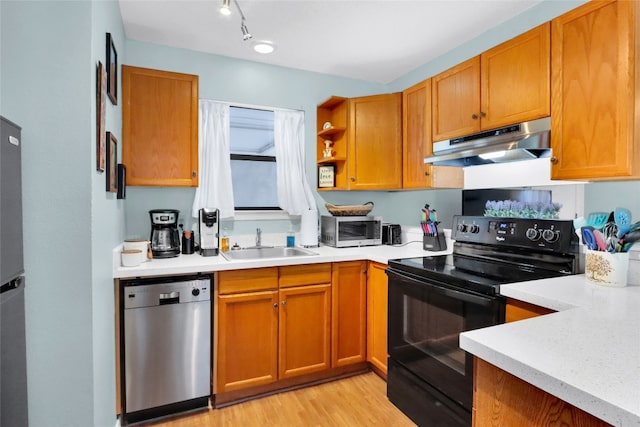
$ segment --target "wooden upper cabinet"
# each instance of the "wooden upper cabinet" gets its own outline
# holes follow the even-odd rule
[[[476,132],[480,130],[479,110],[480,106],[480,57],[474,57],[437,75],[432,78],[432,134],[434,142]]]
[[[402,96],[401,92],[390,94],[376,95],[349,99],[348,174],[348,189],[355,190],[400,189],[402,185],[402,135],[401,110]]]
[[[440,141],[498,127],[548,116],[550,111],[550,24],[546,23],[514,38],[433,77],[433,141]]]
[[[406,189],[419,188],[462,188],[464,179],[462,169],[457,167],[435,166],[424,163],[423,159],[432,154],[431,123],[431,79],[427,79],[405,90],[402,94],[403,142],[402,146],[403,160],[402,164],[403,178],[402,187]]]
[[[640,142],[638,120],[635,110],[640,72],[635,65],[640,44],[636,42],[638,35],[639,1],[591,1],[557,18],[552,21],[552,129],[551,133],[552,155],[551,175],[553,179],[588,179],[592,180],[633,179],[640,177]]]
[[[127,174],[127,185],[142,186],[189,186],[193,187],[198,185],[198,76],[129,66],[122,66],[123,114],[123,139],[122,144],[123,162],[126,166]]]
[[[403,120],[403,188],[427,188],[427,175],[431,166],[423,163],[423,158],[432,154],[431,124],[431,78],[413,86],[403,91],[403,97],[402,104],[403,112],[402,116]]]
[[[539,118],[550,116],[550,24],[546,23],[485,52],[481,56],[481,101],[480,112],[482,129],[490,129]]]

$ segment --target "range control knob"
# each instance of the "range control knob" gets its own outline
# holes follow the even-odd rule
[[[480,227],[476,224],[474,224],[469,226],[469,232],[475,234],[479,233]]]
[[[458,224],[457,229],[460,232],[466,232],[467,230],[467,225],[465,224]]]
[[[200,290],[197,288],[192,289],[192,292],[191,292],[193,296],[198,296],[200,294]]]
[[[550,243],[552,243],[558,240],[559,238],[560,232],[558,231],[554,231],[550,229],[547,229],[542,232],[542,236],[544,240]]]
[[[526,232],[526,237],[530,240],[535,241],[539,239],[540,237],[540,232],[536,229],[532,228],[528,228]]]

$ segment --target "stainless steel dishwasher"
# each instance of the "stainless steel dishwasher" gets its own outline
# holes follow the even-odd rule
[[[121,359],[122,365],[123,420],[125,424],[208,405],[210,395],[211,359],[211,281],[209,276],[189,276],[122,281],[122,346]]]

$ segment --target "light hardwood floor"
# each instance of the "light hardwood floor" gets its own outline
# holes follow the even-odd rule
[[[282,393],[218,409],[211,409],[179,417],[166,418],[160,421],[137,424],[151,427],[234,427],[238,426],[247,427],[333,427],[354,426],[416,427],[413,423],[386,398],[386,383],[372,372],[319,385]]]

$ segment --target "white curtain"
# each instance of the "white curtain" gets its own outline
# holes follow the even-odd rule
[[[302,215],[310,210],[316,210],[314,198],[306,178],[304,164],[304,113],[300,111],[289,111],[275,110],[274,115],[274,140],[277,164],[277,185],[279,206],[291,215]]]
[[[196,191],[192,209],[192,216],[197,219],[199,208],[219,208],[221,218],[234,217],[234,202],[230,158],[230,113],[229,104],[208,100],[199,100],[199,168],[200,172],[199,185]]]

